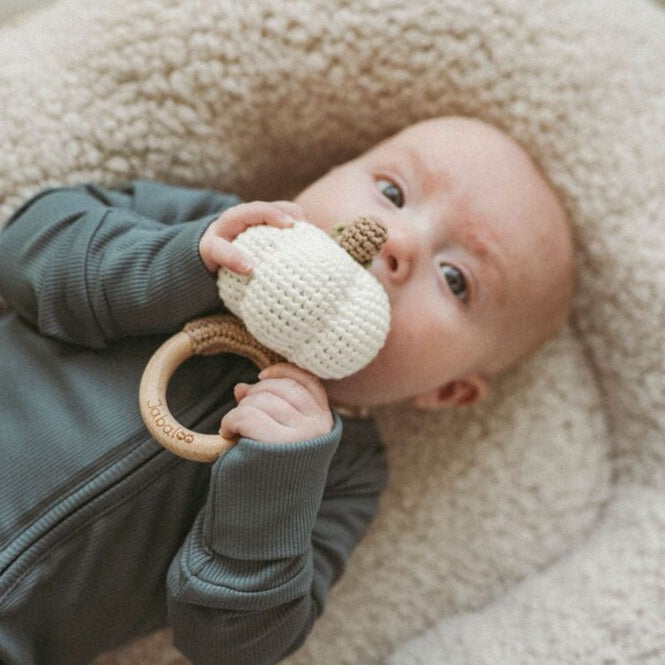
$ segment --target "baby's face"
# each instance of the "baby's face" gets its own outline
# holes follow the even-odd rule
[[[370,406],[412,398],[420,407],[473,404],[484,393],[487,377],[513,363],[550,336],[566,319],[572,274],[571,245],[563,212],[547,184],[521,148],[499,131],[477,121],[450,118],[430,120],[410,127],[357,158],[330,171],[295,198],[311,221],[329,233],[335,225],[361,215],[378,215],[388,227],[388,242],[370,268],[389,295],[392,312],[391,329],[385,346],[371,364],[353,376],[325,384],[332,402],[344,405]]]

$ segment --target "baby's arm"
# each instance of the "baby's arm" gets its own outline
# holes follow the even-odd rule
[[[147,182],[134,182],[120,190],[109,190],[89,185],[49,190],[32,199],[17,212],[0,236],[0,291],[12,307],[45,334],[67,341],[100,349],[113,340],[130,335],[174,332],[186,321],[220,306],[215,280],[199,253],[199,243],[207,228],[219,218],[221,212],[241,203],[236,197],[210,191],[176,187]]]
[[[342,425],[338,417],[331,432],[308,440],[276,445],[243,438],[213,466],[207,502],[169,571],[169,618],[176,645],[196,664],[210,663],[218,665],[275,664],[301,644],[322,612],[329,587],[338,579],[354,546],[365,532],[376,511],[379,495],[385,483],[385,464],[376,429],[370,421],[345,421],[344,438],[340,443]]]
[[[168,573],[169,615],[176,645],[195,663],[214,663],[218,665],[271,664],[279,661],[303,642],[323,607],[329,586],[339,577],[351,550],[369,525],[386,478],[376,430],[370,425],[364,436],[352,436],[336,455],[341,433],[341,420],[333,418],[324,388],[316,376],[285,362],[261,371],[258,383],[236,385],[235,396],[238,403],[222,420],[221,432],[224,437],[241,437],[237,444],[213,465],[208,500]],[[213,272],[221,265],[243,273],[252,269],[229,242],[249,225],[261,223],[286,224],[301,211],[287,203],[268,204],[259,202],[242,205],[225,212],[202,236],[199,253]]]

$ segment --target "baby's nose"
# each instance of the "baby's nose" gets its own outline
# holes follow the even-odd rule
[[[413,264],[417,253],[416,240],[413,234],[409,233],[409,229],[398,229],[392,228],[389,233],[388,238],[381,252],[383,258],[387,267],[389,277],[394,283],[399,284],[405,281],[409,276],[413,268]]]

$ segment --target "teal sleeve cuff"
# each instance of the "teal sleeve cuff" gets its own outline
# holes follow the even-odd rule
[[[330,433],[310,440],[287,444],[270,444],[243,438],[213,466],[207,510],[204,523],[204,539],[210,548],[220,555],[232,559],[263,561],[296,557],[310,548],[312,532],[321,503],[331,460],[338,446],[342,431],[342,421],[336,415],[334,425]]]

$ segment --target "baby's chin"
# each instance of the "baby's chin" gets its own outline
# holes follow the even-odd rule
[[[374,374],[371,365],[350,376],[340,379],[322,381],[326,390],[330,404],[342,412],[347,411],[352,413],[358,411],[366,411],[370,409],[399,401],[405,397],[399,394],[399,385]]]
[[[365,387],[362,378],[358,379],[360,372],[341,379],[333,379],[322,381],[328,397],[330,405],[343,413],[348,412],[352,413],[358,410],[367,409],[376,405],[367,393],[369,392]]]

